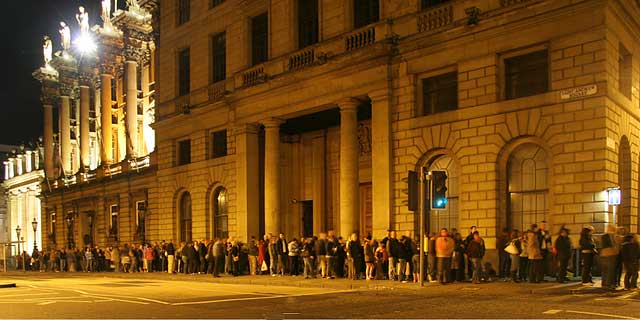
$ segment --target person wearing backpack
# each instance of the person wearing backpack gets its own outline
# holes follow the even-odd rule
[[[600,259],[602,275],[602,288],[611,290],[615,290],[616,286],[616,263],[619,252],[616,236],[616,227],[610,223],[607,227],[606,232],[602,237],[602,248],[600,251]]]

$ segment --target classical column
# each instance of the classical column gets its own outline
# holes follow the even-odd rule
[[[60,97],[61,101],[59,112],[59,119],[60,125],[59,130],[60,156],[61,154],[62,167],[65,175],[71,174],[71,152],[70,129],[70,96],[66,93]]]
[[[326,161],[326,142],[325,133],[323,132],[322,134],[312,138],[312,176],[313,186],[312,190],[313,208],[313,233],[318,234],[325,231],[326,212],[325,207],[325,189],[326,171],[325,167]]]
[[[112,136],[112,74],[103,73],[101,76],[101,132],[102,139],[101,146],[102,144],[101,153],[101,162],[103,165],[113,163]]]
[[[137,62],[129,60],[125,62],[126,72],[126,128],[127,136],[126,140],[127,146],[127,152],[128,158],[134,158],[138,156],[138,132],[137,109]]]
[[[139,148],[139,155],[147,154],[153,151],[153,147],[154,141],[149,141],[153,129],[150,127],[151,123],[150,118],[148,115],[149,102],[149,90],[150,92],[149,83],[149,64],[144,64],[141,69],[141,80],[142,102],[142,108],[143,112],[142,119],[142,130],[140,130],[143,136],[143,144],[138,146]]]
[[[80,85],[80,115],[79,119],[80,125],[80,154],[81,168],[88,167],[90,164],[89,134],[89,116],[90,94],[89,87],[86,85]]]
[[[235,129],[236,161],[237,166],[236,171],[236,179],[238,188],[237,195],[237,215],[238,235],[242,241],[248,241],[252,235],[259,239],[262,237],[259,233],[259,167],[258,126],[254,124],[243,124]]]
[[[280,126],[283,122],[279,119],[270,119],[263,122],[265,129],[265,164],[264,162],[265,196],[264,202],[265,210],[265,233],[271,233],[275,235],[281,232],[280,205]]]
[[[370,94],[372,102],[372,138],[372,162],[375,166],[375,170],[372,170],[373,206],[372,223],[373,221],[373,235],[377,238],[381,238],[385,236],[386,231],[390,226],[390,213],[392,212],[393,190],[392,186],[393,180],[393,173],[391,129],[391,111],[389,97],[387,90],[382,92]]]
[[[344,237],[349,237],[353,232],[359,233],[359,152],[358,135],[357,108],[360,103],[357,99],[347,99],[339,102],[341,120],[340,127],[340,228],[339,233]]]

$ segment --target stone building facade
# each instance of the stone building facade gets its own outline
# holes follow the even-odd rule
[[[154,238],[180,240],[229,235],[243,240],[260,234],[284,232],[291,237],[333,229],[344,237],[353,232],[382,237],[386,229],[416,232],[418,216],[407,209],[406,172],[423,167],[448,171],[449,209],[430,213],[429,229],[478,226],[489,248],[494,248],[496,236],[502,228],[526,229],[529,224],[546,220],[555,232],[562,224],[577,232],[583,225],[594,225],[599,231],[612,222],[638,232],[639,159],[638,114],[640,8],[637,1],[602,0],[374,1],[308,1],[314,5],[292,0],[244,1],[179,0],[161,2],[158,106],[156,128],[158,144],[158,212],[150,231]],[[606,188],[620,186],[623,200],[615,215],[606,200]]]
[[[12,150],[9,157],[3,162],[4,180],[0,186],[5,194],[4,204],[0,206],[6,205],[6,209],[3,224],[5,241],[0,238],[1,242],[13,243],[11,249],[7,249],[7,256],[23,251],[31,254],[35,246],[41,247],[41,233],[39,229],[42,225],[41,215],[42,207],[40,196],[41,192],[41,186],[44,176],[42,156],[44,150],[40,146],[34,147],[27,147],[23,145]],[[34,221],[36,222],[36,230],[32,230]]]
[[[110,11],[103,8],[102,23],[91,27],[81,25],[73,40],[62,37],[61,49],[47,58],[45,37],[45,64],[32,75],[42,83],[42,99],[44,110],[44,146],[46,178],[43,183],[42,234],[45,248],[82,247],[89,245],[103,246],[147,241],[146,231],[150,216],[155,214],[157,190],[156,183],[155,133],[152,127],[155,117],[156,57],[157,0],[143,0],[129,3],[126,9]]]

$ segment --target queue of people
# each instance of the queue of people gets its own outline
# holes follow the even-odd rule
[[[570,266],[575,248],[580,252],[582,284],[589,285],[593,283],[591,274],[598,254],[602,273],[602,287],[613,289],[620,285],[624,269],[624,289],[637,289],[639,249],[638,238],[610,225],[597,248],[593,236],[593,227],[582,228],[578,247],[574,248],[567,229],[563,226],[553,242],[544,222],[534,224],[525,232],[504,230],[497,238],[499,261],[498,270],[484,260],[486,250],[484,241],[476,227],[471,227],[465,239],[456,229],[443,229],[426,237],[422,244],[408,232],[398,238],[396,231],[389,230],[383,239],[377,240],[369,236],[361,240],[355,233],[347,239],[337,236],[332,230],[313,237],[304,237],[287,240],[284,234],[266,235],[260,240],[253,238],[246,244],[230,238],[173,243],[165,242],[137,245],[132,244],[103,248],[89,246],[83,249],[67,249],[44,251],[35,250],[30,257],[25,251],[17,262],[28,261],[24,268],[35,271],[98,272],[161,272],[191,274],[210,274],[218,278],[222,274],[237,276],[245,274],[333,279],[338,278],[419,282],[421,245],[425,246],[425,280],[445,284],[470,280],[474,284],[501,279],[505,281],[538,283],[544,281],[545,276],[551,276],[561,283],[569,281],[567,269],[575,273],[578,266]]]

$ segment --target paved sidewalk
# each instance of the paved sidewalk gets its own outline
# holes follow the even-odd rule
[[[148,280],[183,281],[190,281],[229,284],[273,286],[285,286],[309,288],[324,288],[336,290],[394,290],[398,289],[415,290],[425,289],[470,290],[476,288],[489,287],[495,290],[502,288],[507,288],[530,293],[549,291],[571,290],[580,287],[580,281],[561,284],[551,281],[538,284],[520,283],[497,281],[475,285],[468,282],[444,285],[426,282],[423,287],[416,283],[402,283],[397,281],[377,280],[319,279],[304,279],[303,277],[281,276],[274,277],[266,275],[262,276],[242,276],[234,277],[225,275],[218,278],[205,274],[198,275],[170,274],[157,272],[151,273],[117,273],[111,272],[89,273],[79,272],[75,273],[29,272],[19,272],[0,273],[0,282],[9,282],[13,279],[21,279],[74,278],[90,277],[122,279],[141,281]]]

